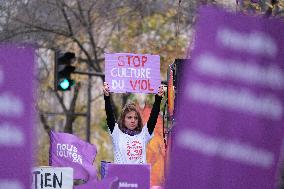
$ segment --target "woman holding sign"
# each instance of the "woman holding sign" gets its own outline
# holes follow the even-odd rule
[[[131,103],[125,105],[122,111],[120,118],[118,122],[116,122],[110,100],[110,92],[108,83],[105,82],[103,88],[105,103],[105,107],[107,118],[107,123],[112,140],[113,144],[114,156],[114,162],[121,164],[146,164],[146,147],[148,143],[153,137],[153,132],[156,124],[160,109],[160,105],[164,92],[162,86],[159,87],[158,92],[155,96],[155,101],[152,108],[150,116],[146,125],[143,127],[142,119],[140,113],[136,108],[135,104]]]

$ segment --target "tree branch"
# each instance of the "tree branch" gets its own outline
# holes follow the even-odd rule
[[[55,90],[50,87],[49,88],[50,90],[54,92],[58,100],[62,107],[64,112],[67,113],[68,110],[67,109],[64,103],[63,98],[59,95],[58,91]]]
[[[43,113],[40,113],[40,118],[41,122],[43,125],[45,131],[49,134],[51,130],[51,128],[47,123],[45,116],[44,117]]]
[[[59,6],[65,20],[68,28],[69,29],[69,33],[70,35],[68,36],[73,36],[74,34],[71,23],[64,8],[64,4],[66,4],[62,1],[60,1],[61,5],[62,6]],[[58,2],[57,0],[56,2]]]
[[[76,103],[80,87],[81,87],[81,85],[79,82],[75,87],[74,91],[74,95],[71,102],[70,107],[68,111],[68,112],[72,114],[70,116],[66,116],[66,123],[64,128],[64,132],[73,134],[73,123],[77,117],[78,116],[74,115],[75,111]]]

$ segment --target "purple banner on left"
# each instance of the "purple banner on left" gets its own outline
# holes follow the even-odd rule
[[[5,45],[0,45],[0,158],[0,188],[29,189],[31,188],[31,180],[30,182],[32,159],[32,129],[34,112],[33,111],[33,82],[35,49],[31,46]]]

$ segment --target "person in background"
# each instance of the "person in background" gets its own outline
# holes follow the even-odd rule
[[[104,82],[103,90],[104,94],[106,115],[107,115],[107,123],[109,131],[112,141],[113,145],[114,157],[114,163],[125,164],[146,164],[146,147],[149,141],[153,138],[154,130],[160,110],[160,106],[164,93],[162,86],[159,87],[158,92],[155,96],[155,101],[152,108],[150,116],[147,122],[143,127],[142,119],[140,113],[137,109],[134,103],[129,103],[124,106],[120,117],[117,123],[113,110],[110,100],[110,92],[108,83]]]

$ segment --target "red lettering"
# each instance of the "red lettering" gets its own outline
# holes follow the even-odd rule
[[[136,89],[142,90],[155,91],[153,90],[155,89],[151,88],[151,84],[150,79],[146,80],[135,80],[135,82],[132,80],[130,80],[130,83],[133,90],[138,90]]]
[[[131,58],[134,56],[130,55],[126,55],[127,59],[128,57],[128,62],[127,62],[130,67],[131,59]]]
[[[140,60],[139,56],[134,56],[133,61],[134,68],[135,67],[139,67],[140,65]],[[137,59],[139,61],[134,61]],[[136,65],[136,63],[137,63],[137,64]]]
[[[146,90],[148,85],[147,86],[147,81],[146,80],[142,80],[141,85],[141,87],[140,87],[142,90]],[[144,84],[144,85],[143,86],[143,84]]]
[[[148,90],[150,91],[154,91],[153,87],[152,89],[150,85],[150,80],[148,78]]]
[[[142,56],[142,67],[144,67],[144,66],[147,61],[147,56]]]
[[[123,56],[119,56],[118,59],[118,66],[124,66],[125,64],[124,59],[123,61]]]
[[[131,84],[133,90],[136,90],[137,83],[139,82],[139,86],[140,84],[140,80],[136,80],[134,85],[132,80],[130,80],[130,84]]]

